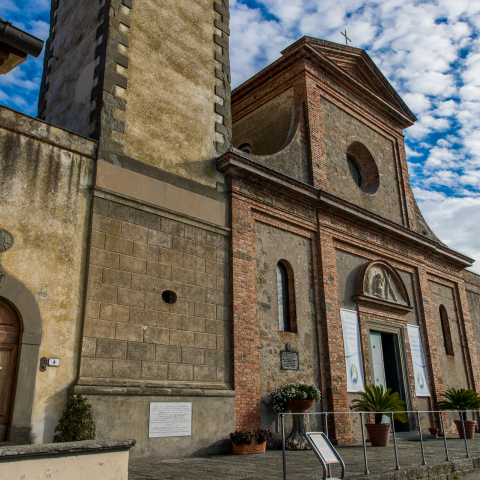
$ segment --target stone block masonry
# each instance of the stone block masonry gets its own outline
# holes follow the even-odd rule
[[[229,238],[225,235],[164,216],[111,200],[95,197],[93,211],[86,309],[79,384],[125,384],[142,381],[166,383],[179,382],[218,384],[230,384],[230,336],[229,315],[230,293],[229,270]],[[175,303],[169,304],[161,297],[164,291],[173,291],[177,298]]]

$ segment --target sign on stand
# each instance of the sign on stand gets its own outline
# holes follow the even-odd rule
[[[149,438],[160,437],[191,436],[192,409],[192,403],[170,402],[150,402],[150,408],[149,431]]]

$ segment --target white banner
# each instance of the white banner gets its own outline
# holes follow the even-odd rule
[[[417,397],[420,396],[430,396],[429,390],[428,379],[425,363],[421,336],[419,326],[407,325],[410,346],[415,380],[415,389]]]
[[[340,309],[343,332],[346,365],[347,381],[347,392],[364,392],[364,387],[363,366],[362,362],[361,347],[357,312],[344,309]]]

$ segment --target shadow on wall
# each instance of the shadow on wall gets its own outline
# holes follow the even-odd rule
[[[50,396],[45,402],[44,417],[44,425],[42,443],[52,443],[55,429],[65,408],[68,396],[68,387]],[[45,373],[46,375],[48,372],[48,367]]]

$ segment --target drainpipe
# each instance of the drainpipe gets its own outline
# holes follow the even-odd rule
[[[0,19],[0,41],[20,51],[37,58],[43,50],[44,42],[37,38],[13,26],[10,22]]]

